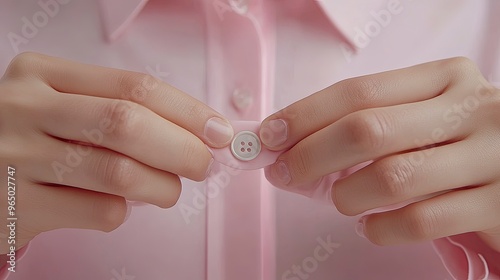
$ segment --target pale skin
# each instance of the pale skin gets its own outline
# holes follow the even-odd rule
[[[400,209],[365,215],[360,219],[359,231],[374,244],[391,245],[422,241],[469,232],[476,232],[492,248],[500,253],[500,173],[498,167],[500,160],[500,91],[488,83],[470,59],[454,58],[342,81],[293,104],[263,121],[262,130],[270,131],[268,125],[270,120],[282,120],[274,123],[276,134],[262,138],[271,150],[289,149],[266,172],[268,179],[275,185],[286,190],[302,192],[323,176],[369,161],[374,161],[366,167],[332,184],[332,199],[337,209],[345,215],[354,216],[369,210],[385,207],[412,199],[418,201]],[[279,122],[287,124],[277,129]]]
[[[173,87],[145,74],[81,64],[38,54],[28,53],[19,55],[12,61],[0,83],[0,150],[1,168],[7,175],[8,165],[16,168],[16,212],[17,220],[16,245],[18,250],[39,233],[61,228],[93,229],[108,232],[113,230],[123,223],[127,213],[127,200],[145,202],[163,208],[174,206],[180,195],[181,183],[179,176],[198,181],[204,180],[212,162],[212,157],[207,147],[225,147],[232,138],[232,129],[225,118],[201,102]],[[207,121],[215,117],[229,125],[229,135],[220,135],[205,128]],[[8,253],[6,242],[1,242],[0,254]],[[7,201],[7,191],[2,188],[0,200]],[[7,213],[3,208],[0,218],[5,221]],[[1,227],[0,233],[7,234],[7,227]],[[92,133],[103,137],[86,137]]]
[[[364,77],[345,80],[289,106],[266,119],[263,126],[270,120],[282,119],[286,124],[285,136],[275,137],[280,143],[263,143],[273,150],[287,150],[268,171],[268,179],[277,186],[291,191],[330,174],[373,159],[372,164],[332,185],[332,198],[338,210],[345,215],[357,215],[369,210],[427,195],[432,197],[398,210],[369,215],[362,220],[366,237],[376,244],[387,245],[427,240],[465,232],[476,232],[495,249],[500,251],[500,222],[497,218],[500,208],[500,176],[496,168],[500,155],[500,92],[487,83],[471,62],[465,59],[451,59]],[[61,228],[78,228],[112,231],[124,222],[127,211],[127,200],[140,201],[166,208],[173,206],[179,197],[181,189],[180,176],[199,181],[206,177],[212,158],[206,146],[226,147],[232,137],[212,137],[206,133],[206,122],[214,117],[227,121],[223,116],[186,94],[149,76],[143,74],[82,64],[36,54],[23,54],[14,59],[0,83],[0,156],[3,171],[11,164],[17,168],[17,196],[24,199],[17,202],[19,248],[40,233]],[[87,151],[79,164],[64,174],[62,182],[53,168],[53,162],[67,163],[68,147],[76,151]],[[476,96],[479,102],[471,113],[453,105],[464,103],[468,96]],[[102,142],[94,143],[81,132],[99,128],[103,134]],[[430,150],[422,164],[408,164],[411,154]],[[421,147],[415,144],[428,139],[437,140],[434,147]],[[279,176],[284,165],[290,170],[288,177]],[[103,119],[114,125],[111,130],[103,129]],[[7,252],[7,247],[0,247],[0,255]],[[451,108],[451,112],[445,120],[442,115]],[[435,133],[436,128],[442,129],[445,133]],[[0,199],[6,199],[2,191]]]

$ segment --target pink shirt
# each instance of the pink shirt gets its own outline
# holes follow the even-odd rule
[[[150,73],[205,102],[232,120],[261,120],[276,110],[345,78],[393,69],[453,56],[467,56],[477,63],[485,76],[498,87],[500,79],[499,3],[495,1],[444,0],[440,1],[382,0],[363,1],[343,0],[91,0],[81,1],[59,0],[24,1],[2,0],[0,12],[0,74],[17,53],[29,50],[88,63]],[[149,279],[267,280],[332,279],[500,279],[499,255],[481,244],[473,233],[426,243],[393,247],[378,247],[357,236],[354,229],[358,218],[341,216],[333,207],[299,195],[278,190],[267,183],[262,170],[236,172],[218,165],[205,182],[197,183],[185,180],[181,198],[175,207],[164,210],[148,205],[134,207],[128,221],[112,233],[67,229],[42,234],[32,241],[23,259],[8,279],[107,279],[118,280]]]

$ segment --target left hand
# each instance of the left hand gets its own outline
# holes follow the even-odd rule
[[[261,139],[270,150],[289,149],[267,171],[268,178],[274,185],[291,191],[302,192],[323,177],[368,161],[374,161],[364,168],[332,184],[332,200],[341,213],[352,216],[374,209],[410,201],[408,205],[398,209],[368,215],[360,219],[361,232],[373,243],[382,245],[399,244],[432,239],[469,232],[476,232],[491,247],[500,252],[500,148],[500,91],[488,83],[473,63],[465,58],[454,58],[342,81],[293,104],[266,119],[261,126]]]

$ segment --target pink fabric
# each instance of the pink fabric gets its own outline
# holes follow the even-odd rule
[[[356,39],[357,35],[353,27],[359,26],[363,26],[372,19],[370,13],[360,12],[360,10],[367,11],[378,11],[385,8],[385,7],[389,1],[380,0],[370,1],[349,1],[344,0],[340,1],[319,1],[318,3],[323,9],[328,16],[329,20],[338,28],[353,47],[357,48]],[[392,1],[396,3],[400,1]]]
[[[130,24],[133,20],[139,13],[148,1],[149,0],[130,0],[126,1],[108,0],[101,0],[100,3],[101,4],[102,22],[103,22],[106,34],[106,38],[112,41],[118,38],[125,30],[128,24]]]
[[[444,264],[455,279],[465,279],[469,280],[476,279],[500,279],[500,264],[499,260],[500,254],[489,247],[480,240],[476,234],[472,233],[465,234],[439,239],[433,242],[436,249]]]
[[[90,0],[84,1],[52,0],[30,1],[2,0],[0,13],[0,40],[0,73],[5,70],[10,60],[20,51],[35,51],[89,63],[150,73],[203,101],[233,120],[259,121],[274,111],[342,79],[453,56],[467,56],[476,62],[486,77],[493,82],[500,81],[500,38],[495,29],[500,23],[496,13],[500,5],[494,1],[445,0],[441,1],[368,1],[240,0],[236,1],[220,0]],[[386,248],[375,246],[357,236],[354,229],[357,219],[342,216],[332,207],[304,197],[274,189],[266,180],[262,170],[237,172],[218,164],[207,181],[199,183],[183,180],[183,194],[175,208],[163,210],[150,206],[135,207],[128,222],[110,234],[80,230],[60,230],[42,234],[30,243],[30,249],[9,279],[210,279],[219,280],[292,279],[384,279],[480,279],[487,276],[492,280],[500,275],[498,264],[499,254],[481,245],[473,234],[441,239],[434,242],[435,252],[431,243]],[[248,92],[252,102],[245,108],[235,106],[235,96]],[[312,195],[318,198],[325,197],[325,188],[319,188]],[[342,173],[324,179],[329,185]],[[316,259],[315,251],[323,253],[326,258]],[[42,12],[47,14],[47,22],[40,22]],[[34,27],[32,31],[25,27],[27,19]]]

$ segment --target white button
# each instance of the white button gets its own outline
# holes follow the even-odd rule
[[[249,89],[236,89],[233,93],[232,100],[234,107],[240,111],[244,111],[251,107],[251,106],[253,102],[253,97]]]
[[[229,0],[229,3],[234,12],[235,12],[242,15],[247,13],[248,11],[248,0]]]
[[[259,154],[261,150],[261,144],[259,139],[257,135],[250,131],[241,131],[235,136],[231,144],[231,151],[234,156],[239,159],[243,161],[249,161],[256,158]]]

